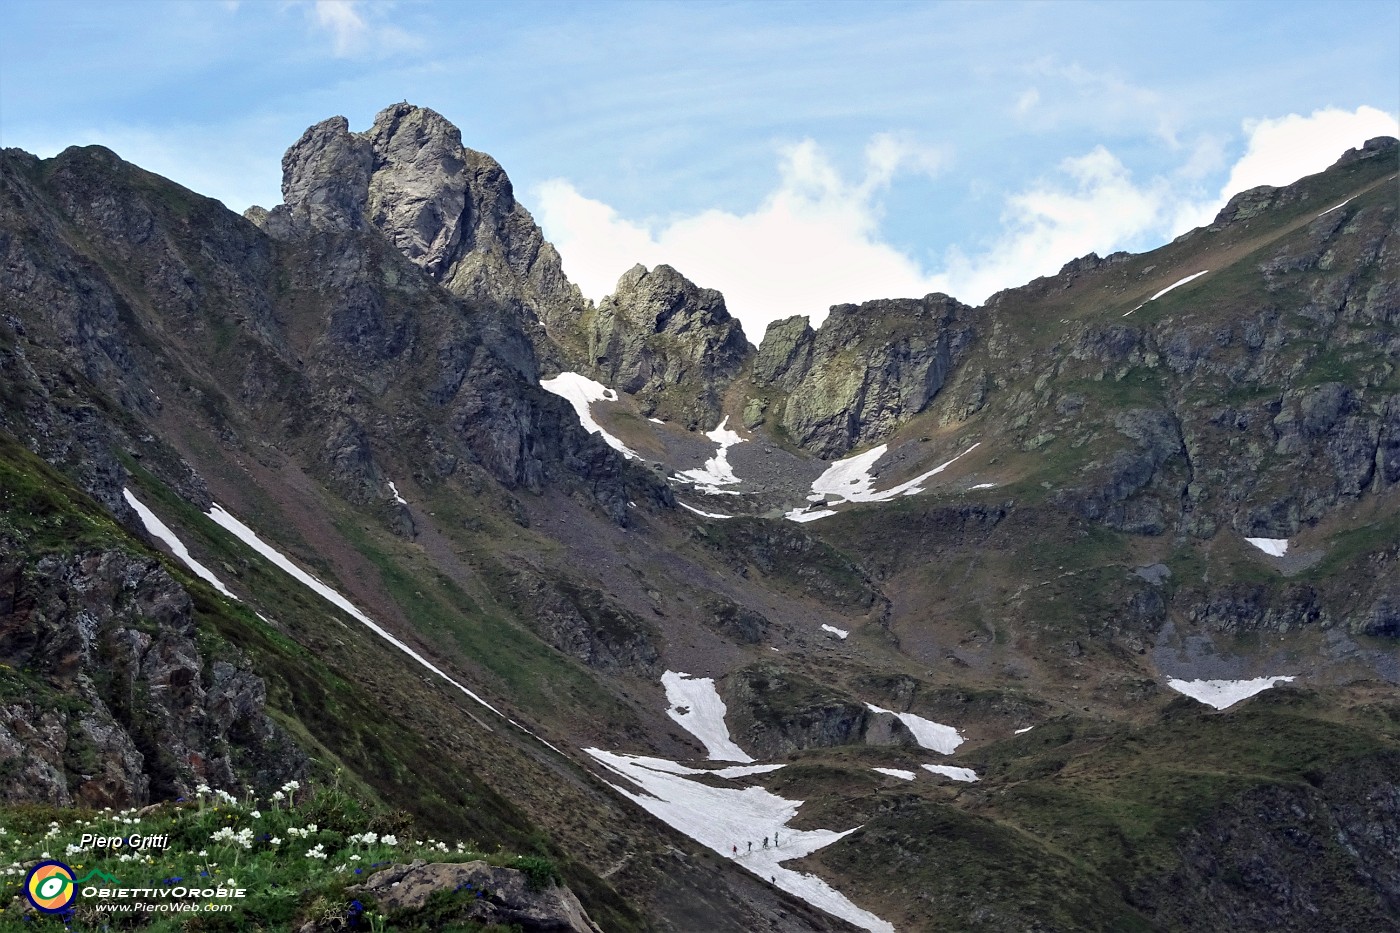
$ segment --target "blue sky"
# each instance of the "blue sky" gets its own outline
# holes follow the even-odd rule
[[[1400,105],[1400,2],[1292,3],[469,3],[284,0],[99,3],[10,1],[0,6],[0,143],[49,156],[69,145],[95,142],[238,209],[279,201],[280,157],[306,126],[337,113],[364,130],[379,109],[402,98],[437,110],[461,127],[465,144],[495,155],[587,294],[597,299],[632,262],[669,262],[701,284],[722,289],[756,341],[766,320],[794,312],[820,317],[830,303],[944,290],[970,301],[1051,271],[1083,252],[1152,248],[1209,217],[1231,185],[1284,182],[1318,169],[1369,135],[1393,132]]]

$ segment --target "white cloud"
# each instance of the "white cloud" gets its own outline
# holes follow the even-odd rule
[[[1022,93],[1018,99],[1014,109],[1015,113],[1019,116],[1024,116],[1034,109],[1039,102],[1040,98],[1040,91],[1035,87],[1031,87]]]
[[[312,17],[317,24],[331,34],[335,51],[338,56],[345,56],[359,48],[368,31],[368,25],[356,9],[357,0],[315,0],[312,9]]]
[[[1102,254],[1137,244],[1143,234],[1159,225],[1169,195],[1165,180],[1158,179],[1144,186],[1135,183],[1125,165],[1101,145],[1083,156],[1063,160],[1054,177],[1008,198],[1002,217],[1003,232],[989,248],[972,257],[956,247],[948,252],[944,270],[933,279],[938,288],[969,302],[980,302],[999,289],[1022,284],[1035,277],[1056,272],[1066,261],[1093,251]]]
[[[628,221],[606,204],[584,197],[567,181],[556,179],[537,189],[542,227],[561,252],[567,273],[595,300],[610,292],[618,275],[634,263],[669,263],[701,285],[720,289],[751,340],[759,341],[769,320],[806,313],[817,326],[831,304],[887,297],[913,297],[940,290],[975,305],[999,290],[1054,273],[1069,260],[1087,253],[1151,249],[1198,225],[1208,224],[1231,195],[1260,184],[1285,185],[1332,164],[1344,150],[1374,136],[1398,134],[1396,117],[1364,105],[1353,112],[1333,110],[1245,122],[1246,148],[1217,197],[1204,188],[1206,177],[1219,177],[1228,164],[1225,139],[1206,135],[1178,148],[1181,161],[1173,171],[1139,181],[1104,145],[1063,161],[1043,179],[1005,197],[999,234],[980,248],[952,247],[934,271],[884,241],[880,228],[881,198],[898,173],[919,172],[935,175],[947,160],[946,154],[887,136],[874,137],[866,147],[864,173],[858,182],[846,181],[820,147],[810,140],[781,151],[778,185],[752,213],[740,214],[711,210],[651,226]],[[1174,138],[1169,121],[1158,124],[1157,135]],[[1022,98],[1029,108],[1037,104],[1029,91]]]
[[[932,281],[916,262],[879,238],[880,196],[899,173],[936,174],[948,157],[941,151],[885,135],[874,137],[866,148],[864,171],[859,182],[847,183],[818,145],[809,140],[780,151],[779,184],[754,211],[745,214],[708,210],[650,228],[621,218],[610,206],[582,195],[566,180],[556,178],[536,188],[535,196],[542,228],[561,253],[567,274],[595,301],[611,291],[619,275],[635,263],[672,265],[701,286],[718,288],[752,340],[760,340],[769,320],[806,313],[818,324],[833,303],[926,294]]]
[[[391,8],[391,4],[366,5],[362,0],[314,0],[307,11],[311,22],[330,36],[334,53],[338,58],[365,55],[381,55],[419,47],[421,43],[400,28],[383,22],[385,12]]]
[[[1245,155],[1233,166],[1229,179],[1221,190],[1222,201],[1241,191],[1262,185],[1282,186],[1323,170],[1335,162],[1345,149],[1359,147],[1369,138],[1400,135],[1400,124],[1395,116],[1369,106],[1363,106],[1352,112],[1333,108],[1316,111],[1310,116],[1292,114],[1276,119],[1247,120],[1243,125],[1250,140]]]

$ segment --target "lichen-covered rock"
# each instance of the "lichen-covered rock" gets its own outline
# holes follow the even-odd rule
[[[633,395],[642,403],[643,413],[701,430],[712,428],[721,420],[722,392],[738,375],[752,351],[738,321],[731,317],[720,292],[695,285],[670,266],[660,264],[650,271],[638,264],[620,278],[615,289],[585,320],[588,363],[595,377],[610,387]]]
[[[783,428],[797,444],[825,458],[839,457],[857,446],[881,440],[926,407],[944,385],[954,367],[964,359],[973,339],[972,309],[944,295],[933,294],[921,300],[888,300],[835,306],[811,342],[810,364],[806,364],[806,334],[792,318],[769,330],[764,342],[773,341],[768,350],[760,349],[765,377],[788,392],[781,420]]]

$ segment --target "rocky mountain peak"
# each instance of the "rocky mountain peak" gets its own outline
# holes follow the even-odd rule
[[[694,284],[671,266],[661,264],[650,270],[639,263],[622,275],[613,294],[602,300],[586,329],[587,358],[594,373],[605,383],[640,398],[649,413],[697,427],[713,427],[720,417],[720,397],[724,388],[738,375],[752,351],[739,322],[730,315],[721,292]]]
[[[402,102],[382,110],[367,131],[353,134],[345,117],[333,117],[310,127],[283,157],[283,204],[270,212],[254,206],[244,216],[277,238],[304,236],[313,230],[378,231],[405,256],[458,296],[489,301],[515,310],[532,326],[536,321],[566,325],[584,304],[581,294],[564,276],[558,255],[523,206],[516,201],[511,183],[499,164],[489,156],[463,146],[460,129],[433,110]]]

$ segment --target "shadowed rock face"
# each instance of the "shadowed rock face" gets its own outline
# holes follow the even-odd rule
[[[525,209],[515,199],[509,179],[494,158],[462,146],[460,130],[435,111],[403,103],[382,110],[368,131],[352,134],[344,117],[333,117],[308,129],[284,156],[283,204],[269,213],[252,207],[245,216],[278,238],[300,236],[315,230],[378,231],[406,257],[458,296],[497,303],[521,314],[527,324],[568,325],[584,304],[580,293],[564,276],[558,255]]]
[[[611,386],[637,396],[647,413],[703,430],[713,427],[720,419],[721,393],[739,374],[752,351],[737,320],[731,317],[720,292],[695,285],[670,266],[660,264],[650,271],[638,264],[621,277],[613,294],[601,301],[587,331],[589,361],[597,378]]]

